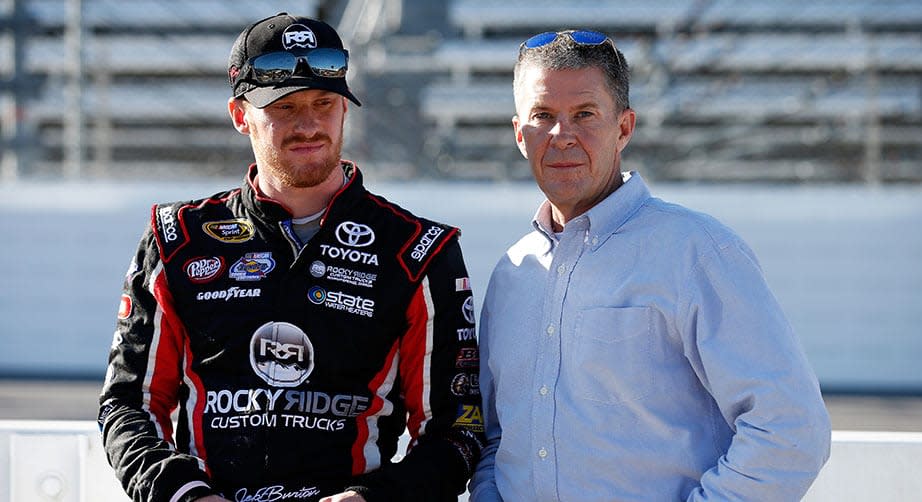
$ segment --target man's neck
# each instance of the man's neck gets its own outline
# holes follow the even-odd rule
[[[551,211],[550,216],[553,232],[562,232],[567,222],[585,213],[604,200],[624,184],[630,177],[630,173],[622,173],[618,172],[612,178],[609,186],[594,199],[587,201],[579,201],[575,204],[567,205],[551,203]]]
[[[257,185],[262,194],[282,204],[291,211],[293,218],[300,218],[313,215],[325,209],[334,195],[340,190],[345,183],[345,175],[342,168],[338,167],[333,169],[327,179],[319,184],[311,187],[293,187],[285,185],[278,180],[261,172],[257,176]]]

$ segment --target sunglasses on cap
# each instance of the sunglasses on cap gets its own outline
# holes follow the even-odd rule
[[[292,77],[296,76],[332,78],[345,78],[348,66],[348,51],[343,49],[327,48],[317,48],[298,54],[285,51],[267,53],[248,60],[244,68],[245,75],[249,72],[250,80],[259,85],[265,85],[280,84]]]

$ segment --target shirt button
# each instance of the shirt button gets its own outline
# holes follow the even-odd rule
[[[544,458],[546,458],[548,454],[547,450],[545,448],[541,448],[538,452],[538,456],[543,459]]]
[[[546,330],[546,331],[548,335],[552,335],[555,333],[555,329],[554,325],[549,325]]]
[[[598,244],[599,240],[599,239],[597,236],[592,238],[592,245],[594,246]]]
[[[563,265],[560,265],[557,267],[557,271],[558,275],[562,275],[565,273],[566,269],[567,268]]]
[[[543,396],[547,395],[549,390],[548,390],[547,386],[543,386],[539,389],[539,393]]]

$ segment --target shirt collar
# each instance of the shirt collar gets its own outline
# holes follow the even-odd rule
[[[595,249],[620,228],[651,196],[649,189],[643,178],[635,170],[624,174],[624,182],[619,188],[585,213],[577,218],[586,218],[589,223],[589,234],[586,241]],[[532,222],[534,228],[548,240],[551,247],[559,241],[552,230],[551,217],[551,206],[549,201],[545,200],[538,208]]]

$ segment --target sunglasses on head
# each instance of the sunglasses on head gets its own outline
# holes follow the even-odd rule
[[[585,30],[575,30],[577,31],[554,32],[546,32],[535,35],[523,42],[520,46],[520,52],[527,50],[545,46],[552,43],[560,36],[567,36],[580,45],[586,45],[593,46],[600,45],[606,42],[612,43],[611,39],[606,35],[600,32]]]
[[[345,49],[323,48],[309,50],[299,54],[283,51],[267,53],[250,59],[247,63],[247,70],[252,81],[260,85],[279,84],[295,76],[333,78],[345,78],[348,66],[348,53]]]
[[[561,36],[567,36],[574,42],[579,45],[588,46],[597,46],[608,43],[615,52],[619,62],[624,63],[611,38],[604,34],[599,32],[588,30],[574,30],[576,31],[553,32],[546,32],[535,35],[526,40],[520,45],[519,52],[520,58],[524,52],[551,44]]]

